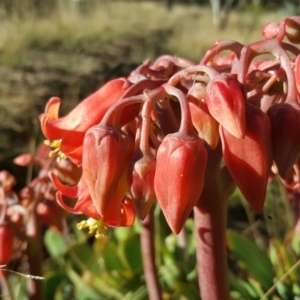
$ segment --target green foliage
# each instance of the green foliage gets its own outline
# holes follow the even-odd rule
[[[77,230],[74,217],[68,221],[70,233],[62,235],[50,229],[45,232],[44,243],[48,254],[44,266],[44,300],[51,300],[120,300],[148,300],[148,294],[145,283],[140,244],[141,225],[137,221],[132,228],[119,228],[108,231],[108,238],[97,239],[87,236],[85,232]],[[260,246],[247,229],[243,230],[237,228],[234,220],[231,220],[231,229],[227,230],[228,269],[232,300],[252,300],[263,299],[277,300],[281,299],[286,300],[292,299],[296,296],[300,297],[300,245],[297,233],[292,230],[287,231],[284,238],[273,235],[268,236],[262,231],[256,233],[265,241]],[[191,218],[186,222],[182,237],[171,234],[159,208],[155,209],[155,226],[156,256],[160,283],[162,287],[164,299],[177,299],[182,300],[199,299],[199,293],[195,254],[196,248],[193,227],[194,223]],[[10,286],[19,286],[14,292],[18,299],[27,300],[26,289],[26,280],[18,274],[14,274],[8,278]],[[269,189],[268,201],[282,195],[276,181]],[[239,205],[239,191],[232,196],[231,205]]]

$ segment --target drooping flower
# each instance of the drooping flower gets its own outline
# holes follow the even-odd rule
[[[300,138],[299,134],[300,120],[300,107],[296,104],[285,103],[281,103],[271,107],[268,111],[268,116],[270,117],[272,128],[272,139],[274,155],[274,161],[277,167],[279,175],[284,179],[288,176],[288,172],[292,170],[293,166],[297,161],[300,156]]]
[[[222,126],[220,128],[220,133],[222,144],[224,160],[230,174],[246,199],[257,213],[261,213],[262,212],[265,199],[267,185],[273,159],[271,136],[271,125],[268,116],[255,106],[249,105],[248,104],[246,117],[247,119],[247,127],[245,135],[243,139],[236,138]]]
[[[198,136],[183,136],[177,133],[166,136],[159,148],[157,154],[157,165],[155,174],[154,185],[156,196],[168,223],[173,232],[177,234],[180,232],[186,220],[199,199],[202,191],[204,180],[204,176],[207,159],[207,154],[202,141]]]
[[[123,190],[123,196],[125,195],[127,184],[127,180],[126,179],[129,162],[134,149],[134,143],[131,138],[117,129],[102,125],[98,125],[89,129],[84,138],[84,148],[82,161],[83,175],[87,183],[92,200],[99,214],[103,216],[108,208],[118,189]]]
[[[63,157],[66,156],[76,164],[81,166],[82,147],[84,136],[87,130],[91,127],[99,123],[108,109],[116,102],[117,102],[125,91],[130,87],[130,83],[125,78],[120,78],[109,81],[96,92],[88,97],[77,105],[69,114],[61,118],[58,117],[58,113],[61,100],[56,97],[50,99],[46,107],[44,114],[40,115],[40,120],[43,133],[50,141],[49,145],[53,147],[57,153]]]
[[[210,114],[229,132],[233,135],[238,138],[242,138],[244,136],[246,129],[245,104],[245,100],[236,77],[236,76],[229,74],[221,74],[212,78],[209,83],[207,87],[207,92],[206,101]]]

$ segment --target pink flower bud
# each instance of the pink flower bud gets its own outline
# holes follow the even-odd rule
[[[129,179],[130,193],[135,206],[138,217],[142,220],[144,220],[148,213],[152,205],[156,199],[156,196],[154,190],[154,178],[156,166],[156,162],[154,158],[149,156],[144,156],[134,163],[133,170],[129,174]]]
[[[275,22],[270,22],[265,25],[262,30],[262,35],[263,35],[265,39],[272,39],[274,38],[278,35],[279,31],[279,24]]]
[[[231,134],[224,128],[220,126],[220,134],[222,143],[224,160],[230,174],[246,199],[257,213],[262,213],[266,193],[266,189],[273,159],[271,143],[271,127],[269,117],[257,107],[248,105],[246,114],[247,122],[247,128],[244,139],[237,138]]]
[[[19,165],[20,166],[26,166],[31,165],[34,161],[34,156],[30,154],[22,154],[18,156],[13,160],[15,164]]]
[[[285,27],[286,35],[289,41],[293,43],[298,44],[300,43],[300,17],[298,16],[293,16],[286,19],[285,20]]]
[[[244,137],[246,129],[245,106],[245,100],[242,92],[238,82],[236,76],[227,74],[222,74],[212,78],[209,83],[207,87],[207,92],[206,101],[210,114],[229,132],[233,135],[238,138]]]
[[[219,128],[218,130],[219,125],[217,121],[212,117],[209,111],[206,103],[197,99],[191,95],[189,95],[188,98],[190,111],[193,124],[197,131],[199,135],[210,147],[210,148],[215,149],[219,141]]]
[[[16,184],[16,178],[7,171],[3,170],[4,171],[0,171],[0,187],[6,192],[11,191],[13,186]]]
[[[178,234],[181,230],[185,222],[199,198],[201,194],[203,186],[204,176],[207,159],[207,154],[202,141],[198,136],[184,136],[178,133],[166,135],[157,152],[157,163],[154,182],[155,192],[159,203],[170,227],[174,233]]]

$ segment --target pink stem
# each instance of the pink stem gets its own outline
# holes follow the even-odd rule
[[[147,288],[148,292],[149,300],[158,300],[162,299],[161,293],[161,289],[159,284],[158,277],[157,269],[155,261],[154,233],[154,221],[153,210],[151,210],[145,219],[142,223],[141,242],[141,246],[143,261],[143,265],[146,283]]]

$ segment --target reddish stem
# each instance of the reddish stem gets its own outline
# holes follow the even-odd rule
[[[205,197],[205,201],[200,201],[194,209],[195,226],[196,230],[197,252],[198,277],[201,296],[201,300],[230,300],[227,270],[226,243],[225,231],[226,229],[226,201],[215,192],[211,191],[211,195],[209,197]]]
[[[226,241],[227,199],[234,189],[234,185],[231,178],[224,168],[220,169],[219,167],[222,154],[220,144],[214,151],[207,148],[208,156],[208,164],[206,168],[205,183],[201,197],[194,209],[195,231],[196,232],[198,277],[200,290],[202,300],[230,300],[227,268]]]
[[[42,277],[42,247],[42,243],[40,234],[37,236],[28,237],[27,242],[27,252],[29,267],[29,271],[30,275]],[[43,281],[30,278],[28,279],[27,280],[27,286],[28,296],[30,300],[39,300],[43,299],[43,287],[42,289]]]
[[[146,283],[147,288],[148,292],[149,300],[158,300],[162,299],[161,294],[161,289],[159,284],[158,277],[157,269],[155,261],[154,233],[154,223],[153,210],[151,210],[147,216],[143,222],[142,220],[141,245],[142,255],[143,261],[143,265]]]
[[[29,268],[29,273],[30,275],[42,277],[43,252],[42,245],[42,239],[40,225],[36,211],[36,205],[40,199],[38,192],[28,211],[28,220],[26,225],[27,245],[27,253]],[[43,281],[30,278],[27,281],[27,288],[28,296],[29,300],[38,300],[43,299]],[[36,190],[39,190],[38,186]]]

